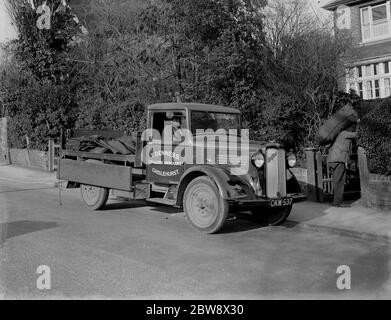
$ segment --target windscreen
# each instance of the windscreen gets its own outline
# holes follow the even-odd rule
[[[222,113],[202,111],[193,111],[191,114],[191,129],[193,134],[196,134],[196,130],[198,129],[202,130],[206,130],[210,129],[214,131],[221,129],[223,129],[227,131],[231,129],[236,129],[239,133],[240,127],[240,115],[232,113]]]

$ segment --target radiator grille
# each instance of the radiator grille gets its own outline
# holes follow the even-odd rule
[[[266,150],[266,168],[265,166],[266,174],[266,196],[269,198],[277,198],[286,196],[286,167],[285,150],[283,149],[270,148]]]

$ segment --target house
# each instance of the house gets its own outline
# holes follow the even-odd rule
[[[334,13],[334,19],[337,32],[346,32],[350,33],[353,46],[351,56],[345,65],[346,69],[346,91],[353,89],[364,99],[369,100],[369,99],[384,98],[391,95],[391,0],[372,1],[354,0],[337,0],[335,1],[329,1],[323,8]]]

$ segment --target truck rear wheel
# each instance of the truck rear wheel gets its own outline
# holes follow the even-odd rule
[[[80,186],[81,194],[82,198],[85,204],[90,208],[94,210],[98,210],[102,209],[105,205],[107,201],[109,193],[109,190],[106,188],[97,187],[86,185],[82,185]]]
[[[228,202],[221,197],[218,189],[214,182],[209,177],[202,176],[191,181],[185,191],[184,198],[184,211],[191,225],[198,230],[209,234],[216,233],[222,228],[227,218],[229,211],[229,207]]]
[[[265,212],[259,212],[259,209],[253,209],[252,211],[253,217],[252,215],[253,220],[258,221],[256,222],[264,223],[270,226],[277,226],[282,224],[288,217],[289,216],[292,209],[292,206],[286,206],[288,207],[274,208],[270,208],[265,210]]]
[[[81,196],[86,206],[94,210],[98,210],[102,209],[105,205],[108,199],[109,193],[109,189],[107,188],[97,187],[83,184],[80,186]],[[91,159],[85,162],[101,163],[100,161]]]

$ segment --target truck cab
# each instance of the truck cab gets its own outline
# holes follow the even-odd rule
[[[141,133],[135,133],[135,150],[133,155],[93,154],[89,152],[71,151],[64,150],[60,163],[59,178],[70,181],[81,188],[82,197],[85,203],[94,209],[99,209],[106,203],[110,189],[112,194],[130,199],[145,199],[151,201],[183,208],[189,222],[195,229],[208,233],[216,233],[222,228],[230,213],[241,211],[251,211],[254,218],[268,225],[278,225],[284,222],[290,213],[294,202],[302,201],[306,199],[291,169],[296,163],[295,155],[285,149],[282,145],[272,142],[250,141],[248,131],[242,129],[239,110],[222,106],[188,103],[168,103],[151,105],[147,110],[147,129]]]

